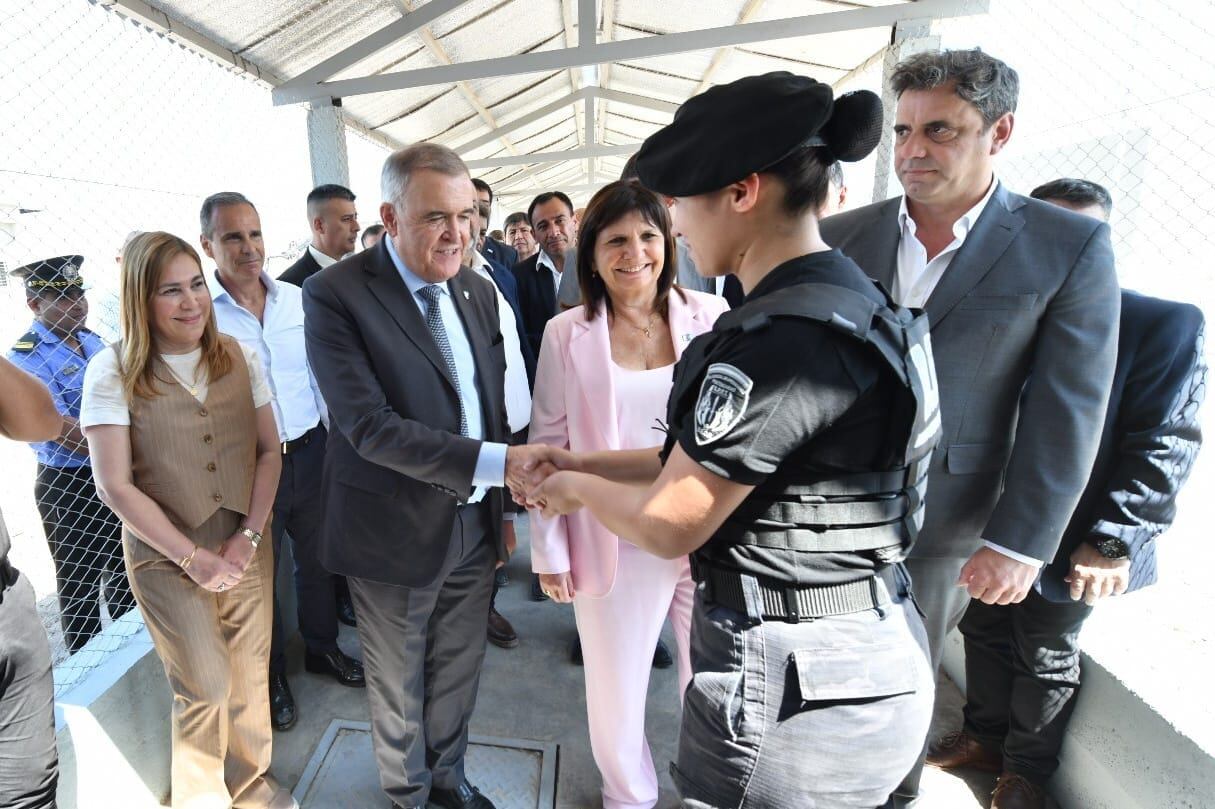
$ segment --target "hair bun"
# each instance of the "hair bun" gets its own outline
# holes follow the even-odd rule
[[[835,99],[831,117],[819,132],[828,149],[837,160],[848,162],[858,161],[868,156],[880,142],[883,124],[883,109],[880,97],[867,89],[847,93]]]

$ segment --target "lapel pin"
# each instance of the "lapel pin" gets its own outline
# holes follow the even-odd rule
[[[463,294],[466,300],[470,300],[470,294],[468,290],[463,290]]]
[[[686,343],[690,343],[692,339],[692,335],[690,333],[686,333],[682,335],[682,341]]]

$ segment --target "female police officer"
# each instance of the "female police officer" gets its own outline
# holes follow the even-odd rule
[[[550,516],[586,506],[610,531],[668,559],[690,553],[698,587],[692,622],[693,680],[685,695],[679,754],[671,770],[687,807],[873,807],[883,802],[920,753],[934,698],[920,623],[899,566],[922,519],[924,475],[940,428],[925,317],[897,307],[853,262],[821,241],[815,213],[828,193],[827,167],[835,160],[858,161],[872,150],[881,132],[881,103],[869,92],[833,99],[829,86],[787,73],[771,73],[716,87],[684,103],[671,124],[644,142],[637,163],[642,184],[673,199],[673,216],[703,274],[736,273],[747,299],[689,346],[678,366],[668,408],[669,434],[661,454],[650,450],[554,457],[563,469],[533,489],[528,498]]]

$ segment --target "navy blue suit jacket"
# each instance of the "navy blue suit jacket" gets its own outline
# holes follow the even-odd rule
[[[556,290],[549,270],[538,266],[539,251],[535,255],[513,266],[511,271],[517,283],[519,308],[523,316],[523,324],[532,352],[538,357],[545,325],[558,312]]]
[[[490,266],[490,275],[496,285],[513,310],[521,350],[528,378],[529,389],[533,387],[536,369],[536,355],[529,342],[523,318],[520,311],[517,282],[513,274],[508,267],[482,252]],[[487,243],[492,240],[486,239]]]
[[[1129,591],[1153,584],[1157,579],[1155,540],[1174,520],[1176,495],[1190,471],[1202,439],[1196,416],[1205,391],[1205,364],[1203,358],[1204,317],[1193,305],[1152,298],[1123,290],[1117,361],[1106,418],[1093,471],[1052,563],[1045,568],[1039,584],[1043,597],[1056,602],[1070,601],[1067,583],[1062,580],[1070,570],[1070,555],[1079,544],[1098,535],[1119,538],[1128,545],[1132,557]]]
[[[518,262],[518,253],[514,248],[487,236],[480,251],[488,259],[499,264],[508,269]]]

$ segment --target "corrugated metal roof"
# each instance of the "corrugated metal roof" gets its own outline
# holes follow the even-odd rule
[[[858,29],[751,42],[618,61],[600,66],[598,84],[588,84],[583,68],[562,66],[530,73],[480,75],[463,81],[344,96],[343,109],[351,123],[400,145],[428,139],[459,148],[501,128],[509,129],[462,153],[467,160],[516,159],[521,155],[575,150],[587,146],[582,97],[516,129],[511,124],[588,86],[633,94],[647,100],[677,105],[703,87],[770,70],[787,69],[834,83],[890,43],[891,27],[888,23]],[[119,13],[149,6],[252,64],[274,85],[285,83],[415,11],[430,15],[429,23],[319,78],[325,82],[363,78],[564,49],[578,45],[579,0],[265,0],[145,0],[112,0]],[[843,12],[883,6],[915,7],[910,0],[603,0],[596,3],[597,43],[645,41],[658,36]],[[561,181],[583,186],[618,176],[625,155],[592,156],[590,177],[585,156],[574,156],[566,162],[477,167],[473,172],[505,187],[500,196],[522,195],[540,184]],[[595,102],[594,145],[624,147],[639,142],[670,119],[670,112],[599,97]],[[920,0],[927,13],[969,0]]]

